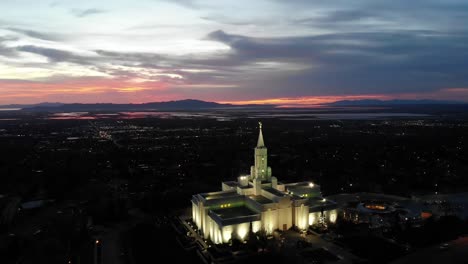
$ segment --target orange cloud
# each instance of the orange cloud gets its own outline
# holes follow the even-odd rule
[[[9,104],[14,103],[23,104],[36,103],[48,101],[68,103],[141,103],[192,98],[223,103],[229,103],[238,105],[249,104],[273,104],[282,107],[317,107],[321,105],[341,100],[378,99],[382,100],[399,99],[427,99],[468,101],[468,88],[461,87],[449,88],[444,88],[436,91],[415,93],[385,94],[345,95],[313,96],[267,98],[246,100],[224,100],[219,97],[222,93],[216,96],[212,93],[199,93],[198,86],[193,84],[183,85],[172,80],[156,81],[148,80],[137,82],[130,78],[80,77],[82,78],[59,78],[46,81],[0,80],[0,104]],[[179,89],[187,86],[194,89]],[[231,98],[235,98],[235,94],[230,93]],[[213,91],[214,86],[207,90]]]
[[[229,103],[238,105],[249,104],[273,104],[283,106],[298,106],[302,107],[307,106],[316,106],[341,100],[349,100],[372,99],[380,99],[382,100],[389,99],[389,96],[385,95],[343,95],[339,96],[317,96],[295,97],[269,98],[263,99],[250,100],[232,101],[224,101],[221,103]]]
[[[78,102],[128,102],[139,101],[139,97],[144,97],[167,89],[168,84],[164,82],[152,81],[138,83],[136,84],[124,79],[119,79],[99,78],[95,77],[91,78],[76,78],[72,79],[46,82],[36,81],[4,80],[0,80],[0,104],[21,103],[37,103],[43,101]]]
[[[321,105],[342,100],[351,100],[374,99],[382,100],[401,99],[415,100],[422,99],[443,100],[468,101],[468,88],[444,88],[439,90],[430,92],[412,93],[388,94],[378,94],[356,95],[317,96],[291,97],[271,98],[248,100],[243,100],[221,101],[221,103],[229,103],[238,105],[251,104],[271,104],[278,105],[281,107],[317,107]]]
[[[151,88],[139,87],[123,87],[121,88],[116,88],[115,90],[119,92],[130,93],[132,92],[136,92],[148,90]]]

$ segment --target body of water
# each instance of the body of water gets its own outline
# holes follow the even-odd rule
[[[0,108],[0,111],[16,111],[21,110],[21,108]]]
[[[106,113],[75,112],[57,113],[49,115],[46,119],[59,120],[67,120],[106,119],[129,119],[152,118],[161,118],[198,119],[202,118],[215,119],[221,121],[225,121],[240,118],[246,118],[259,119],[274,118],[286,120],[295,120],[299,121],[314,120],[356,120],[377,119],[400,118],[424,118],[429,117],[432,115],[413,113],[388,113],[384,112],[380,113],[317,113],[313,111],[309,112],[260,112],[255,112],[249,113],[245,112],[241,113],[237,112],[155,112],[144,111],[140,112],[128,112]]]

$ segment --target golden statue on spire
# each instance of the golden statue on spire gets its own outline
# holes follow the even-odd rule
[[[262,122],[258,122],[260,130],[261,128],[262,130]]]

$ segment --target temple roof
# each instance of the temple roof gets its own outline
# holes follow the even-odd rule
[[[220,227],[225,226],[242,223],[248,223],[254,221],[261,221],[261,214],[255,212],[245,206],[239,206],[241,207],[236,207],[221,209],[210,210],[208,214]]]

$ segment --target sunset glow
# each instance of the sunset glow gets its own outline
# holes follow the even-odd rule
[[[296,105],[300,106],[309,105],[319,105],[323,104],[330,103],[342,100],[349,100],[372,99],[377,99],[386,100],[391,99],[387,96],[383,95],[363,95],[355,96],[350,95],[346,96],[325,96],[303,97],[283,98],[261,99],[256,100],[236,101],[226,101],[222,103],[229,103],[238,105],[249,104],[265,104],[286,105],[284,106],[291,105]]]
[[[339,100],[382,99],[435,99],[468,101],[468,80],[464,69],[468,68],[468,35],[463,27],[464,10],[468,10],[461,0],[430,1],[422,8],[416,3],[409,4],[405,1],[375,4],[369,0],[343,2],[289,1],[260,0],[254,1],[175,0],[109,1],[42,1],[22,0],[2,2],[2,17],[0,21],[0,105],[47,102],[80,103],[94,102],[127,103],[185,99],[189,98],[237,104],[277,104],[285,106],[299,106],[318,105]]]

